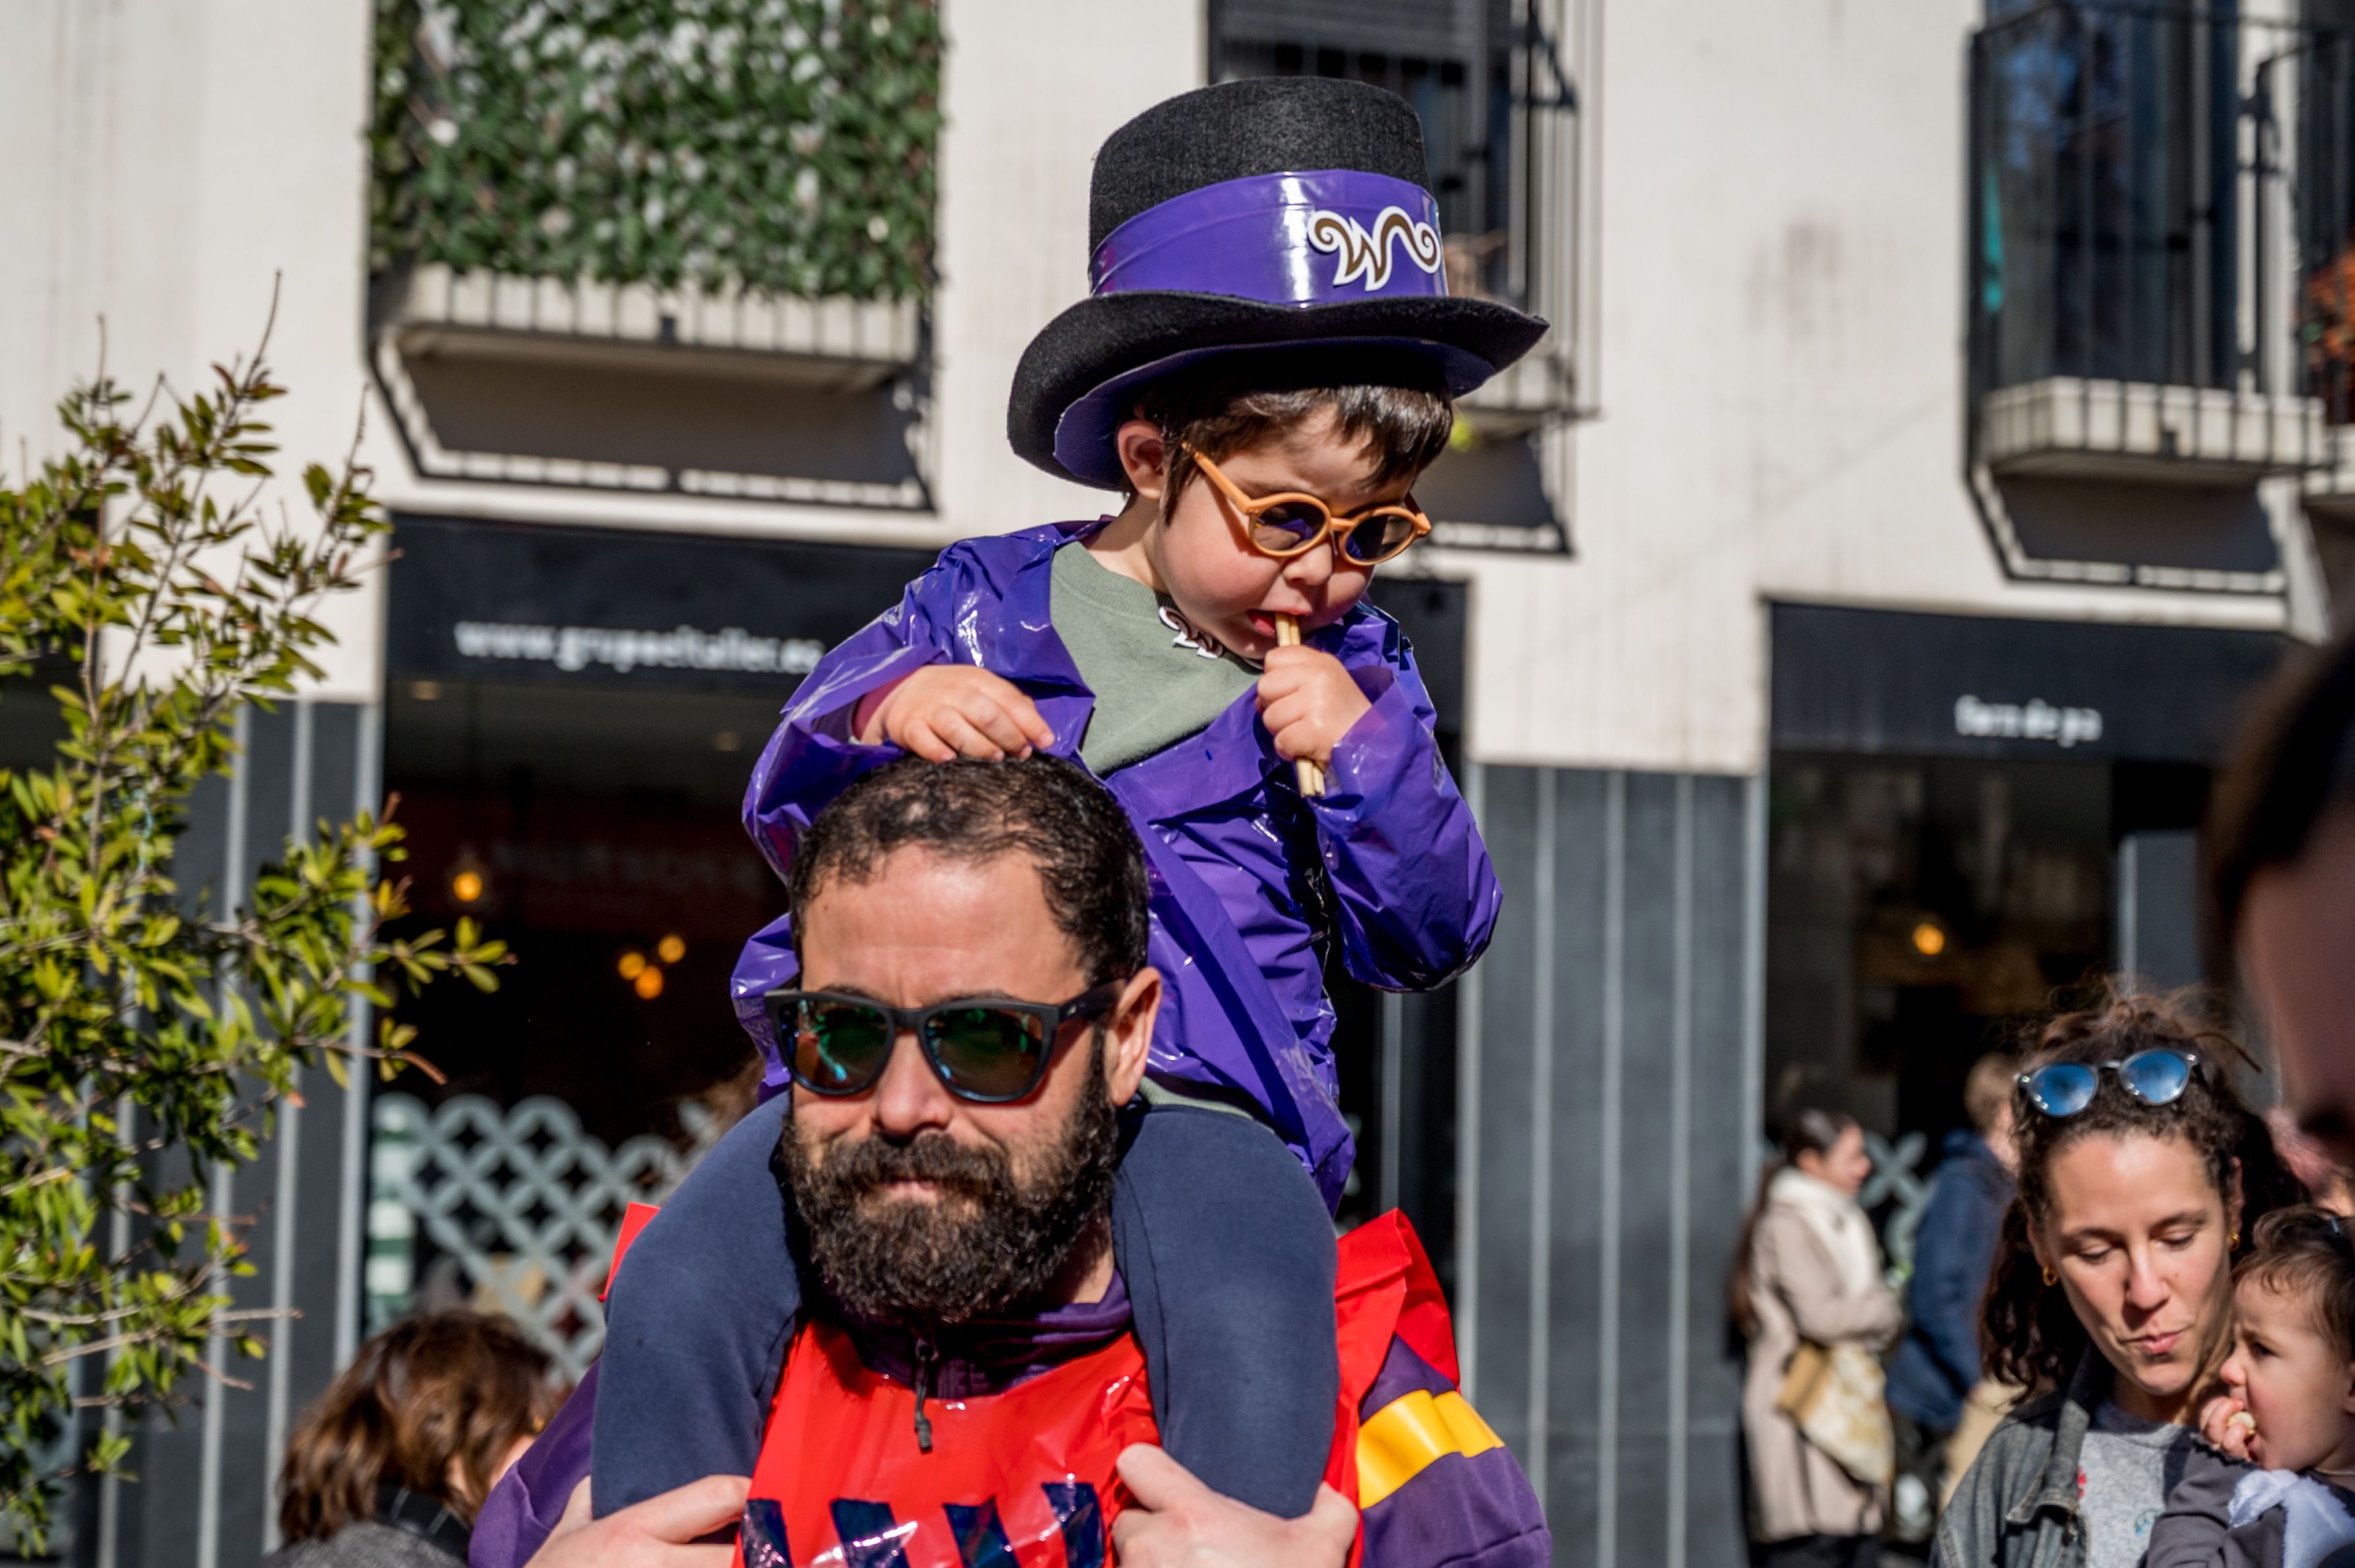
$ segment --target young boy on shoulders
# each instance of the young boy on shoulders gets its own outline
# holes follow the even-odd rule
[[[1437,751],[1431,704],[1398,626],[1364,600],[1374,571],[1429,532],[1411,487],[1447,446],[1455,398],[1528,352],[1546,325],[1497,302],[1448,297],[1417,121],[1402,100],[1351,82],[1283,78],[1226,83],[1167,101],[1113,134],[1095,161],[1090,296],[1043,330],[1018,368],[1008,415],[1015,450],[1047,471],[1127,494],[1117,515],[961,542],[805,679],[756,768],[745,823],[781,876],[809,821],[854,778],[907,752],[957,766],[1047,749],[1081,759],[1139,828],[1153,877],[1149,956],[1166,980],[1144,1115],[1133,1118],[1114,1202],[1115,1245],[1167,1448],[1217,1490],[1288,1516],[1309,1509],[1330,1441],[1337,1388],[1331,1219],[1353,1152],[1337,1105],[1325,959],[1377,988],[1423,991],[1460,973],[1486,947],[1500,896],[1476,825]],[[593,1499],[601,1514],[709,1473],[748,1468],[801,1298],[785,1209],[768,1169],[785,1108],[782,1094],[730,1133],[638,1240],[614,1286],[595,1417]],[[751,938],[734,980],[739,1012],[770,1059],[770,1083],[824,1095],[829,1017],[768,1014],[799,970],[783,920]]]

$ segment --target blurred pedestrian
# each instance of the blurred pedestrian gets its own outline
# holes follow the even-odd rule
[[[2355,1166],[2355,966],[2346,959],[2355,949],[2355,637],[2345,636],[2280,676],[2262,699],[2217,787],[2200,845],[2210,978],[2226,985],[2237,975],[2251,996],[2282,1068],[2285,1094],[2301,1126],[2341,1165]]]
[[[2335,1160],[2321,1145],[2298,1128],[2294,1112],[2288,1106],[2276,1106],[2265,1113],[2265,1119],[2284,1160],[2307,1190],[2317,1206],[2343,1218],[2355,1218],[2355,1174]]]
[[[1900,1307],[1883,1282],[1881,1255],[1870,1220],[1854,1200],[1872,1169],[1859,1124],[1844,1114],[1810,1107],[1789,1118],[1779,1161],[1767,1171],[1743,1232],[1731,1292],[1732,1317],[1749,1345],[1743,1409],[1752,1484],[1752,1533],[1765,1568],[1870,1568],[1877,1562],[1891,1443],[1876,1353],[1900,1327]]]
[[[559,1405],[564,1393],[551,1357],[505,1318],[455,1309],[408,1319],[369,1340],[301,1420],[289,1440],[279,1484],[282,1549],[264,1561],[267,1568],[447,1568],[465,1563],[474,1518],[484,1498]]]
[[[2303,1189],[2279,1159],[2264,1121],[2239,1100],[2225,1068],[2237,1046],[2159,997],[2125,995],[2047,1022],[2029,1060],[2015,1113],[2019,1198],[2007,1212],[1985,1302],[1982,1341],[1987,1376],[2038,1392],[2004,1417],[1957,1488],[1937,1527],[1931,1568],[2139,1568],[2171,1480],[2185,1464],[2198,1407],[2232,1334],[2232,1259],[2244,1231],[2272,1209],[2304,1200]]]
[[[1963,1098],[1970,1128],[1950,1131],[1916,1234],[1906,1330],[1889,1370],[1888,1389],[1897,1454],[1893,1535],[1903,1542],[1927,1542],[1940,1504],[1977,1451],[1956,1454],[1952,1446],[1971,1396],[1980,1381],[1978,1312],[2004,1215],[2014,1196],[2013,1107],[2017,1065],[2008,1054],[1982,1055],[1966,1075]]]

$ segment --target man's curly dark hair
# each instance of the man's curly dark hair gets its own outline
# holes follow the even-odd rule
[[[1146,964],[1148,888],[1142,845],[1120,804],[1081,767],[1062,758],[1038,754],[1016,760],[934,762],[910,757],[884,766],[857,780],[820,813],[799,844],[788,877],[789,907],[797,934],[812,899],[829,882],[866,883],[893,851],[919,845],[940,854],[977,861],[1016,853],[1036,868],[1056,926],[1073,942],[1091,986],[1134,974]]]

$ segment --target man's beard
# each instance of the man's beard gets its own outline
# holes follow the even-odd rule
[[[1112,1191],[1118,1145],[1116,1111],[1108,1099],[1100,1033],[1072,1110],[1060,1135],[1037,1146],[1028,1180],[1018,1180],[1007,1153],[994,1147],[970,1147],[943,1133],[926,1133],[905,1144],[873,1136],[836,1141],[816,1162],[790,1120],[780,1146],[781,1175],[806,1231],[810,1258],[836,1299],[857,1317],[938,1328],[1011,1315],[1040,1303],[1081,1242],[1097,1237]],[[931,1183],[935,1198],[870,1201],[879,1188],[900,1180]]]

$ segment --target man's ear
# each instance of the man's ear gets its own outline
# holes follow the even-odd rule
[[[1115,1107],[1126,1105],[1135,1095],[1145,1074],[1164,985],[1158,970],[1147,965],[1130,979],[1111,1015],[1106,1029],[1105,1078],[1110,1099]]]
[[[1129,487],[1141,497],[1157,500],[1164,490],[1168,466],[1168,446],[1157,423],[1142,418],[1133,418],[1121,425],[1115,434],[1115,445]]]

